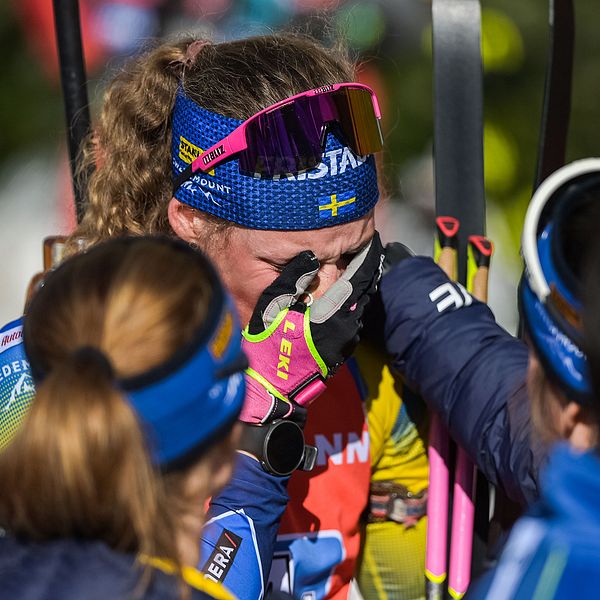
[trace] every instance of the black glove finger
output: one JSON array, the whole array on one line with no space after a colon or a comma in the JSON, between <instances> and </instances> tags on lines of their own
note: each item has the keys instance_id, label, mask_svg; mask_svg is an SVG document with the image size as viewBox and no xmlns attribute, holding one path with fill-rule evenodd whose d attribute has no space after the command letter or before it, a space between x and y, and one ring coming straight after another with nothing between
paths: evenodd
<instances>
[{"instance_id":1,"label":"black glove finger","mask_svg":"<svg viewBox=\"0 0 600 600\"><path fill-rule=\"evenodd\" d=\"M382 274L385 255L385 250L382 244L378 232L376 231L367 252L362 260L358 262L359 255L357 255L344 274L349 282L352 286L352 293L345 303L346 307L352 307L362 298L366 296L370 297L375 291Z\"/></svg>"},{"instance_id":2,"label":"black glove finger","mask_svg":"<svg viewBox=\"0 0 600 600\"><path fill-rule=\"evenodd\" d=\"M273 283L264 290L259 299L254 310L249 323L249 333L256 334L264 331L281 311L296 303L311 283L319 270L319 262L313 251L305 250L292 259L284 268L281 273Z\"/></svg>"},{"instance_id":3,"label":"black glove finger","mask_svg":"<svg viewBox=\"0 0 600 600\"><path fill-rule=\"evenodd\" d=\"M341 277L312 305L310 320L314 323L323 323L332 317L342 309L346 310L353 307L356 309L358 300L366 294L374 293L376 285L381 276L384 250L377 231L371 240L352 260Z\"/></svg>"}]
</instances>

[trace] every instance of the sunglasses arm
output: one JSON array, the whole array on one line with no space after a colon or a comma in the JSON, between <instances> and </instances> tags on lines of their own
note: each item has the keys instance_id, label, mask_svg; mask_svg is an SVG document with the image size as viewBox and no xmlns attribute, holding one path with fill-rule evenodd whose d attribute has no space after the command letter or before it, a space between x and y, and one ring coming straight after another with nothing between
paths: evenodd
<instances>
[{"instance_id":1,"label":"sunglasses arm","mask_svg":"<svg viewBox=\"0 0 600 600\"><path fill-rule=\"evenodd\" d=\"M247 148L246 135L245 136L246 122L244 122L227 136L212 146L192 161L192 173L199 171L208 172L234 155Z\"/></svg>"}]
</instances>

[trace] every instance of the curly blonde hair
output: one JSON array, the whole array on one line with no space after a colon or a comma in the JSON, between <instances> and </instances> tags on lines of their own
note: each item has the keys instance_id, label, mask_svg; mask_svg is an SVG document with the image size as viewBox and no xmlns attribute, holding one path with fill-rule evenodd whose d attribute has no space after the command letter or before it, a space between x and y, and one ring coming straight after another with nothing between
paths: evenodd
<instances>
[{"instance_id":1,"label":"curly blonde hair","mask_svg":"<svg viewBox=\"0 0 600 600\"><path fill-rule=\"evenodd\" d=\"M83 146L80 172L94 171L88 182L85 216L68 243L68 252L75 250L74 238L83 238L88 245L113 236L160 233L174 235L168 220L167 208L172 195L171 162L171 118L178 86L182 85L186 95L205 108L232 118L245 119L271 104L305 90L354 78L354 67L342 47L326 48L311 38L294 34L275 34L228 42L201 46L192 39L163 44L134 59L116 76L107 89L97 127ZM232 224L204 213L203 217L219 231Z\"/></svg>"}]
</instances>

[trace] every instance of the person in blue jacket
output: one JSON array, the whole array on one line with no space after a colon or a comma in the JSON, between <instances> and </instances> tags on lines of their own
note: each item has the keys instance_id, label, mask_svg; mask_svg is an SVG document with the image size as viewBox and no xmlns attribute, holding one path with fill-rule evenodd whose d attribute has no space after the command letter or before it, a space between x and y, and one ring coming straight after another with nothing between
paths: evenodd
<instances>
[{"instance_id":1,"label":"person in blue jacket","mask_svg":"<svg viewBox=\"0 0 600 600\"><path fill-rule=\"evenodd\" d=\"M525 219L522 246L526 272L519 290L520 307L526 335L531 347L527 382L534 434L548 449L549 459L540 476L541 498L515 526L496 568L474 587L470 597L495 599L556 598L591 598L597 596L597 578L600 574L600 503L600 455L599 451L600 409L600 323L597 304L600 287L600 246L595 232L600 218L600 159L584 159L563 167L550 176L535 193Z\"/></svg>"},{"instance_id":2,"label":"person in blue jacket","mask_svg":"<svg viewBox=\"0 0 600 600\"><path fill-rule=\"evenodd\" d=\"M477 301L439 305L439 294L430 293L450 281L430 259L415 257L403 260L383 277L381 292L386 314L385 338L396 366L441 416L458 442L465 447L489 479L523 504L533 504L526 516L517 522L496 568L470 590L469 598L595 598L600 550L600 507L597 502L600 487L600 458L597 451L600 420L600 324L596 306L600 283L600 247L592 244L600 214L600 159L586 159L564 167L547 179L534 195L525 222L523 240L525 275L519 289L520 308L528 344L516 339L497 326L489 309ZM590 257L588 281L583 285L586 257Z\"/></svg>"},{"instance_id":3,"label":"person in blue jacket","mask_svg":"<svg viewBox=\"0 0 600 600\"><path fill-rule=\"evenodd\" d=\"M526 383L528 360L528 347L523 341L512 336L497 324L487 305L474 299L470 302L449 302L450 292L440 296L435 290L457 290L452 297L461 298L463 293L429 257L409 255L405 252L388 253L388 260L392 265L381 280L381 311L384 316L380 329L393 365L405 378L408 384L440 417L456 441L466 450L489 481L503 490L509 498L524 507L538 499L538 472L546 454L545 450L531 435L531 422Z\"/></svg>"},{"instance_id":4,"label":"person in blue jacket","mask_svg":"<svg viewBox=\"0 0 600 600\"><path fill-rule=\"evenodd\" d=\"M237 316L209 261L186 244L167 238L120 238L100 245L65 262L47 277L29 306L22 336L29 363L17 360L2 364L4 379L31 373L37 393L25 421L0 453L0 551L0 598L10 600L138 598L234 599L228 591L196 570L206 499L224 485L232 474L234 452L240 432L237 421L245 395L243 371L247 363L237 333ZM214 558L215 569L226 568L227 560L236 550L236 537ZM3 335L3 348L16 348L21 339L19 327ZM31 382L21 382L22 393Z\"/></svg>"}]
</instances>

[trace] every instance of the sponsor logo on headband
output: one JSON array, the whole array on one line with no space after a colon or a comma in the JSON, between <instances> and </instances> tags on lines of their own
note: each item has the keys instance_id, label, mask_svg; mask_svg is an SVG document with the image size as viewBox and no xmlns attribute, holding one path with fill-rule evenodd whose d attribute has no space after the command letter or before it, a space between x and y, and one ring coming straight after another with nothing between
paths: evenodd
<instances>
[{"instance_id":1,"label":"sponsor logo on headband","mask_svg":"<svg viewBox=\"0 0 600 600\"><path fill-rule=\"evenodd\" d=\"M202 155L202 160L204 165L207 165L209 162L225 153L224 147L225 146L221 145L220 146L216 148L208 153Z\"/></svg>"},{"instance_id":2,"label":"sponsor logo on headband","mask_svg":"<svg viewBox=\"0 0 600 600\"><path fill-rule=\"evenodd\" d=\"M300 181L318 179L328 176L335 176L344 174L348 168L355 169L361 166L367 160L368 156L357 156L347 147L327 151L323 155L322 162L313 169L309 171L302 172L297 175L287 175L285 178L290 181Z\"/></svg>"},{"instance_id":3,"label":"sponsor logo on headband","mask_svg":"<svg viewBox=\"0 0 600 600\"><path fill-rule=\"evenodd\" d=\"M6 331L1 335L0 342L0 353L1 353L10 348L21 343L22 337L22 328L19 326Z\"/></svg>"},{"instance_id":4,"label":"sponsor logo on headband","mask_svg":"<svg viewBox=\"0 0 600 600\"><path fill-rule=\"evenodd\" d=\"M216 544L214 549L209 558L202 569L204 577L218 583L224 581L229 571L242 542L242 538L231 531L224 529Z\"/></svg>"},{"instance_id":5,"label":"sponsor logo on headband","mask_svg":"<svg viewBox=\"0 0 600 600\"><path fill-rule=\"evenodd\" d=\"M188 140L182 136L180 136L179 153L179 158L187 164L191 164L196 158L204 153L204 150L197 146L193 144ZM215 172L214 169L208 172L209 175L214 176Z\"/></svg>"},{"instance_id":6,"label":"sponsor logo on headband","mask_svg":"<svg viewBox=\"0 0 600 600\"><path fill-rule=\"evenodd\" d=\"M182 188L187 190L193 195L200 191L204 195L207 200L220 207L222 206L213 196L210 191L206 191L190 180L186 180L181 186ZM228 193L229 193L230 187L219 184L215 184L215 182L209 182L207 179L194 177L195 182L199 180L200 185Z\"/></svg>"},{"instance_id":7,"label":"sponsor logo on headband","mask_svg":"<svg viewBox=\"0 0 600 600\"><path fill-rule=\"evenodd\" d=\"M332 85L326 85L315 89L313 93L318 94L326 93L333 90L334 86Z\"/></svg>"},{"instance_id":8,"label":"sponsor logo on headband","mask_svg":"<svg viewBox=\"0 0 600 600\"><path fill-rule=\"evenodd\" d=\"M17 400L25 395L33 395L35 391L33 381L29 373L23 373L16 382L12 390L7 403L3 409L4 412L8 411Z\"/></svg>"},{"instance_id":9,"label":"sponsor logo on headband","mask_svg":"<svg viewBox=\"0 0 600 600\"><path fill-rule=\"evenodd\" d=\"M345 214L347 214L354 211L356 207L356 196L354 190L339 194L334 194L320 198L319 199L319 216L322 218L336 217Z\"/></svg>"}]
</instances>

